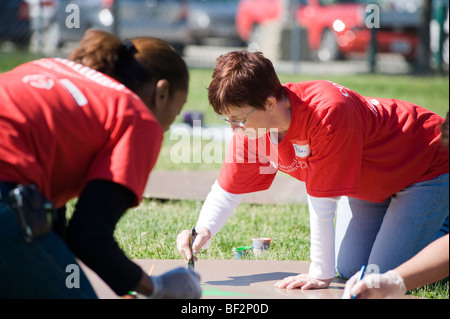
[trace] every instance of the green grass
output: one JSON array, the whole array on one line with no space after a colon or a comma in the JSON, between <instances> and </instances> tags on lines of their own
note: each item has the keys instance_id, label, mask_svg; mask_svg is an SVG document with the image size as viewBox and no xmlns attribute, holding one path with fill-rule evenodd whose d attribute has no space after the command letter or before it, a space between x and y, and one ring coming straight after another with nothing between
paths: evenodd
<instances>
[{"instance_id":1,"label":"green grass","mask_svg":"<svg viewBox=\"0 0 450 319\"><path fill-rule=\"evenodd\" d=\"M218 234L214 237L209 248L200 252L200 258L207 259L233 259L232 247L251 245L253 237L272 237L271 250L259 259L289 260L309 260L309 219L307 207L302 205L260 205L243 203L239 205L234 214ZM184 229L189 228L196 223L199 212L203 203L199 201L168 201L144 200L139 207L129 210L125 216L120 220L115 233L116 240L130 258L139 258L176 259L180 258L176 246L176 236Z\"/></svg>"},{"instance_id":2,"label":"green grass","mask_svg":"<svg viewBox=\"0 0 450 319\"><path fill-rule=\"evenodd\" d=\"M15 50L11 52L0 52L0 73L2 73L10 70L17 66L26 62L34 60L43 57L40 55L36 54L23 50ZM1 46L1 41L0 44Z\"/></svg>"}]
</instances>

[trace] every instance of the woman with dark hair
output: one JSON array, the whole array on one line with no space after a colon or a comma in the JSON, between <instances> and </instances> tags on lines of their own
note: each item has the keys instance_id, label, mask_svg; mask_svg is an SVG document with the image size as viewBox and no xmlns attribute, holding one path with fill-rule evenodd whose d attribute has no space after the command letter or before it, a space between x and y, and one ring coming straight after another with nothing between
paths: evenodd
<instances>
[{"instance_id":1,"label":"woman with dark hair","mask_svg":"<svg viewBox=\"0 0 450 319\"><path fill-rule=\"evenodd\" d=\"M285 278L275 285L279 288L326 288L337 273L340 277L349 278L365 264L373 271L383 272L396 267L413 256L433 240L448 233L448 180L449 160L448 148L440 144L442 117L424 108L408 102L384 98L365 97L341 85L328 81L313 81L281 84L270 61L259 52L235 51L219 57L208 89L209 101L219 117L231 125L235 132L217 180L213 185L202 208L196 225L197 235L191 249L189 245L189 230L184 230L178 236L177 247L184 259L188 260L218 232L232 214L243 194L269 189L277 171L282 171L305 183L310 213L311 246L310 253L311 262L309 273Z\"/></svg>"},{"instance_id":2,"label":"woman with dark hair","mask_svg":"<svg viewBox=\"0 0 450 319\"><path fill-rule=\"evenodd\" d=\"M76 256L99 275L118 295L125 295L132 290L143 295L158 298L199 298L201 293L198 274L181 268L156 277L148 277L140 267L127 258L113 238L113 232L118 221L128 208L139 205L149 174L157 159L165 130L170 126L186 101L189 77L187 68L181 57L164 41L145 37L122 41L115 36L102 31L89 30L68 59L47 58L29 62L0 75L0 202L0 296L8 298L96 298L95 293L73 257ZM74 197L79 197L73 215L66 228L64 205Z\"/></svg>"}]
</instances>

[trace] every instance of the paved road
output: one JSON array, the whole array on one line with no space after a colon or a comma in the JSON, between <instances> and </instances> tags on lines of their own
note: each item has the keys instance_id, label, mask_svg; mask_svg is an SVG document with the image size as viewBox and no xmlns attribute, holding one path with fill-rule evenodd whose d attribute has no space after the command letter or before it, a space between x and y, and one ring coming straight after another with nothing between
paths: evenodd
<instances>
[{"instance_id":1,"label":"paved road","mask_svg":"<svg viewBox=\"0 0 450 319\"><path fill-rule=\"evenodd\" d=\"M210 190L212 185L217 178L219 172L215 171L152 171L143 196L147 198L172 199L205 200L206 197ZM268 190L246 194L242 197L242 202L264 204L279 204L283 203L292 204L307 204L307 195L304 183L289 176L281 172L278 172L272 185Z\"/></svg>"}]
</instances>

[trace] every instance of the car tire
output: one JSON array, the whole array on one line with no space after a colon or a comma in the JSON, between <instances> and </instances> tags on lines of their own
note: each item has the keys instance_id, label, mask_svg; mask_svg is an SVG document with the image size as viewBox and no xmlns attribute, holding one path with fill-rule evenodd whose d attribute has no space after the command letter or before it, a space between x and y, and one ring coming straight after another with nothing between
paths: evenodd
<instances>
[{"instance_id":1,"label":"car tire","mask_svg":"<svg viewBox=\"0 0 450 319\"><path fill-rule=\"evenodd\" d=\"M337 39L335 33L329 29L325 29L322 35L321 43L319 48L316 53L316 58L322 62L326 62L338 60L344 58L339 50L337 43Z\"/></svg>"}]
</instances>

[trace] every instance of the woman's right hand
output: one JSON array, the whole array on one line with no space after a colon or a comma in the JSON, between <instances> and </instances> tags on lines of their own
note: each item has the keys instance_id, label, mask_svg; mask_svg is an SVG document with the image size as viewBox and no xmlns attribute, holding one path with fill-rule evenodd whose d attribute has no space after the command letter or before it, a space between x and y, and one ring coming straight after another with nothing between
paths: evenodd
<instances>
[{"instance_id":1,"label":"woman's right hand","mask_svg":"<svg viewBox=\"0 0 450 319\"><path fill-rule=\"evenodd\" d=\"M200 249L204 246L211 237L211 233L206 227L200 227L196 229L197 234L195 238L192 247L192 251L189 242L191 230L183 230L177 237L177 247L183 259L187 262L191 259L194 254L194 258L195 262L197 259L195 256Z\"/></svg>"}]
</instances>

